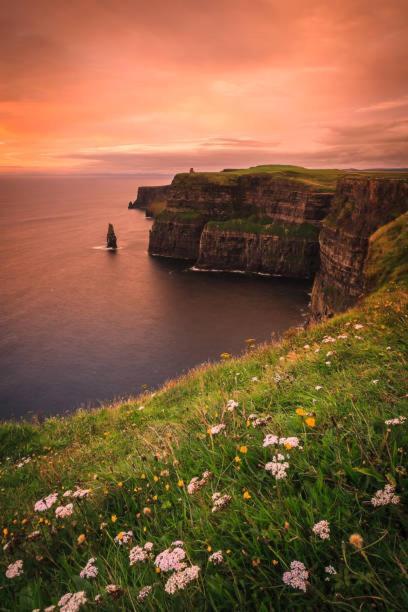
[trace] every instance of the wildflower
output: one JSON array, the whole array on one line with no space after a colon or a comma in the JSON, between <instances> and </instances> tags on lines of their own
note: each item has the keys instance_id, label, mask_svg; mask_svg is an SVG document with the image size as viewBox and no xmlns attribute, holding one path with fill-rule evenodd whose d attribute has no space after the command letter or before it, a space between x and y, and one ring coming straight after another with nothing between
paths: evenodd
<instances>
[{"instance_id":1,"label":"wildflower","mask_svg":"<svg viewBox=\"0 0 408 612\"><path fill-rule=\"evenodd\" d=\"M331 565L324 567L324 571L328 574L332 575L336 575L337 573L337 572L333 566Z\"/></svg>"},{"instance_id":2,"label":"wildflower","mask_svg":"<svg viewBox=\"0 0 408 612\"><path fill-rule=\"evenodd\" d=\"M36 530L32 532L27 536L27 539L31 541L35 540L40 537L41 534L39 530Z\"/></svg>"},{"instance_id":3,"label":"wildflower","mask_svg":"<svg viewBox=\"0 0 408 612\"><path fill-rule=\"evenodd\" d=\"M312 531L323 540L330 539L330 529L329 524L327 520L321 520L313 526Z\"/></svg>"},{"instance_id":4,"label":"wildflower","mask_svg":"<svg viewBox=\"0 0 408 612\"><path fill-rule=\"evenodd\" d=\"M220 354L221 359L224 360L229 360L227 359L231 358L231 354L227 352L224 352Z\"/></svg>"},{"instance_id":5,"label":"wildflower","mask_svg":"<svg viewBox=\"0 0 408 612\"><path fill-rule=\"evenodd\" d=\"M88 496L90 492L90 489L82 489L78 487L77 488L72 494L72 497L81 499Z\"/></svg>"},{"instance_id":6,"label":"wildflower","mask_svg":"<svg viewBox=\"0 0 408 612\"><path fill-rule=\"evenodd\" d=\"M82 591L74 593L67 593L59 600L58 605L60 608L60 612L77 612L81 606L86 604L87 600L85 593L85 591Z\"/></svg>"},{"instance_id":7,"label":"wildflower","mask_svg":"<svg viewBox=\"0 0 408 612\"><path fill-rule=\"evenodd\" d=\"M143 513L145 516L149 516L152 512L151 508L147 507L143 508Z\"/></svg>"},{"instance_id":8,"label":"wildflower","mask_svg":"<svg viewBox=\"0 0 408 612\"><path fill-rule=\"evenodd\" d=\"M95 565L96 558L90 558L87 563L85 567L81 570L80 575L81 578L85 578L89 579L94 578L98 575L98 569Z\"/></svg>"},{"instance_id":9,"label":"wildflower","mask_svg":"<svg viewBox=\"0 0 408 612\"><path fill-rule=\"evenodd\" d=\"M135 563L143 562L147 561L151 556L151 552L153 547L153 543L147 542L143 547L139 546L136 546L132 548L129 554L129 560L131 566L137 564Z\"/></svg>"},{"instance_id":10,"label":"wildflower","mask_svg":"<svg viewBox=\"0 0 408 612\"><path fill-rule=\"evenodd\" d=\"M23 562L22 560L18 560L8 565L7 569L5 574L7 578L12 579L13 579L20 576L24 573L23 566Z\"/></svg>"},{"instance_id":11,"label":"wildflower","mask_svg":"<svg viewBox=\"0 0 408 612\"><path fill-rule=\"evenodd\" d=\"M256 558L252 559L252 565L253 567L257 567L261 564L261 560L259 558Z\"/></svg>"},{"instance_id":12,"label":"wildflower","mask_svg":"<svg viewBox=\"0 0 408 612\"><path fill-rule=\"evenodd\" d=\"M145 586L140 590L138 594L137 599L139 602L143 602L150 594L152 590L152 586Z\"/></svg>"},{"instance_id":13,"label":"wildflower","mask_svg":"<svg viewBox=\"0 0 408 612\"><path fill-rule=\"evenodd\" d=\"M271 420L271 416L266 416L264 417L259 417L252 421L252 426L255 428L266 426L269 421Z\"/></svg>"},{"instance_id":14,"label":"wildflower","mask_svg":"<svg viewBox=\"0 0 408 612\"><path fill-rule=\"evenodd\" d=\"M247 446L243 445L239 447L239 452L242 454L247 454L248 450Z\"/></svg>"},{"instance_id":15,"label":"wildflower","mask_svg":"<svg viewBox=\"0 0 408 612\"><path fill-rule=\"evenodd\" d=\"M131 530L126 532L124 531L119 532L115 538L114 537L114 541L120 545L124 545L129 543L132 539L134 534Z\"/></svg>"},{"instance_id":16,"label":"wildflower","mask_svg":"<svg viewBox=\"0 0 408 612\"><path fill-rule=\"evenodd\" d=\"M116 514L112 514L111 516L111 520L114 524L117 520L117 516Z\"/></svg>"},{"instance_id":17,"label":"wildflower","mask_svg":"<svg viewBox=\"0 0 408 612\"><path fill-rule=\"evenodd\" d=\"M371 384L377 385L379 381L379 379L375 379L371 381L373 383Z\"/></svg>"},{"instance_id":18,"label":"wildflower","mask_svg":"<svg viewBox=\"0 0 408 612\"><path fill-rule=\"evenodd\" d=\"M8 528L3 528L3 531L2 532L4 537L6 538L8 536L9 532Z\"/></svg>"},{"instance_id":19,"label":"wildflower","mask_svg":"<svg viewBox=\"0 0 408 612\"><path fill-rule=\"evenodd\" d=\"M170 594L174 594L179 590L185 589L188 584L192 581L197 579L200 569L198 566L192 566L184 569L173 574L167 581L165 585L165 591Z\"/></svg>"},{"instance_id":20,"label":"wildflower","mask_svg":"<svg viewBox=\"0 0 408 612\"><path fill-rule=\"evenodd\" d=\"M154 562L156 566L160 571L165 572L176 570L177 571L183 570L186 564L182 562L185 558L186 554L182 547L178 546L172 547L166 549L157 555Z\"/></svg>"},{"instance_id":21,"label":"wildflower","mask_svg":"<svg viewBox=\"0 0 408 612\"><path fill-rule=\"evenodd\" d=\"M295 411L297 415L301 416L305 416L307 415L307 411L302 407L300 407L295 410Z\"/></svg>"},{"instance_id":22,"label":"wildflower","mask_svg":"<svg viewBox=\"0 0 408 612\"><path fill-rule=\"evenodd\" d=\"M270 472L278 480L283 479L287 477L287 473L286 472L289 467L289 463L286 461L284 461L284 457L281 453L273 457L271 462L268 462L265 466L265 470Z\"/></svg>"},{"instance_id":23,"label":"wildflower","mask_svg":"<svg viewBox=\"0 0 408 612\"><path fill-rule=\"evenodd\" d=\"M263 447L266 447L271 445L275 445L279 443L279 437L275 435L271 434L268 434L264 439L263 443Z\"/></svg>"},{"instance_id":24,"label":"wildflower","mask_svg":"<svg viewBox=\"0 0 408 612\"><path fill-rule=\"evenodd\" d=\"M279 444L283 445L288 450L298 447L301 448L299 445L300 442L298 437L294 436L286 437L288 438L283 437L279 438Z\"/></svg>"},{"instance_id":25,"label":"wildflower","mask_svg":"<svg viewBox=\"0 0 408 612\"><path fill-rule=\"evenodd\" d=\"M167 469L163 469L162 471L161 469L160 475L163 477L168 477L169 475L169 470Z\"/></svg>"},{"instance_id":26,"label":"wildflower","mask_svg":"<svg viewBox=\"0 0 408 612\"><path fill-rule=\"evenodd\" d=\"M123 482L118 482L117 485L120 489L121 488L123 487Z\"/></svg>"},{"instance_id":27,"label":"wildflower","mask_svg":"<svg viewBox=\"0 0 408 612\"><path fill-rule=\"evenodd\" d=\"M307 425L312 428L315 427L316 421L315 417L307 417L305 420L306 425Z\"/></svg>"},{"instance_id":28,"label":"wildflower","mask_svg":"<svg viewBox=\"0 0 408 612\"><path fill-rule=\"evenodd\" d=\"M85 542L86 538L86 535L84 534L80 534L77 539L78 546L79 545L80 545Z\"/></svg>"},{"instance_id":29,"label":"wildflower","mask_svg":"<svg viewBox=\"0 0 408 612\"><path fill-rule=\"evenodd\" d=\"M386 484L383 490L378 490L374 496L371 500L371 504L375 507L387 505L392 504L398 504L400 501L400 497L395 494L395 488L389 484Z\"/></svg>"},{"instance_id":30,"label":"wildflower","mask_svg":"<svg viewBox=\"0 0 408 612\"><path fill-rule=\"evenodd\" d=\"M111 597L115 598L121 595L123 591L121 587L117 585L113 584L109 584L105 586L105 590Z\"/></svg>"},{"instance_id":31,"label":"wildflower","mask_svg":"<svg viewBox=\"0 0 408 612\"><path fill-rule=\"evenodd\" d=\"M227 410L231 412L236 408L239 406L239 402L236 401L232 399L229 399L227 402Z\"/></svg>"},{"instance_id":32,"label":"wildflower","mask_svg":"<svg viewBox=\"0 0 408 612\"><path fill-rule=\"evenodd\" d=\"M58 494L56 493L52 493L46 497L36 502L34 506L34 511L37 512L42 512L49 509L50 508L55 504L58 498Z\"/></svg>"},{"instance_id":33,"label":"wildflower","mask_svg":"<svg viewBox=\"0 0 408 612\"><path fill-rule=\"evenodd\" d=\"M278 563L278 560L274 559L273 558L272 563L274 566L278 565L279 561Z\"/></svg>"},{"instance_id":34,"label":"wildflower","mask_svg":"<svg viewBox=\"0 0 408 612\"><path fill-rule=\"evenodd\" d=\"M220 424L219 424L212 426L208 429L208 433L211 435L216 435L218 434L225 429L226 425L222 423Z\"/></svg>"},{"instance_id":35,"label":"wildflower","mask_svg":"<svg viewBox=\"0 0 408 612\"><path fill-rule=\"evenodd\" d=\"M316 385L315 388L316 391L318 391L322 389L323 387L320 385Z\"/></svg>"},{"instance_id":36,"label":"wildflower","mask_svg":"<svg viewBox=\"0 0 408 612\"><path fill-rule=\"evenodd\" d=\"M241 458L239 456L235 456L234 459L235 463L239 464L240 462L241 464Z\"/></svg>"},{"instance_id":37,"label":"wildflower","mask_svg":"<svg viewBox=\"0 0 408 612\"><path fill-rule=\"evenodd\" d=\"M251 495L246 489L243 494L243 498L246 500L252 499L251 498L252 496Z\"/></svg>"},{"instance_id":38,"label":"wildflower","mask_svg":"<svg viewBox=\"0 0 408 612\"><path fill-rule=\"evenodd\" d=\"M354 325L354 329L358 330L363 328L364 326L361 324L357 323Z\"/></svg>"},{"instance_id":39,"label":"wildflower","mask_svg":"<svg viewBox=\"0 0 408 612\"><path fill-rule=\"evenodd\" d=\"M253 376L251 379L252 382L258 382L259 380L260 379L256 376Z\"/></svg>"},{"instance_id":40,"label":"wildflower","mask_svg":"<svg viewBox=\"0 0 408 612\"><path fill-rule=\"evenodd\" d=\"M349 543L355 547L357 549L361 549L363 545L363 539L361 535L356 533L349 536Z\"/></svg>"},{"instance_id":41,"label":"wildflower","mask_svg":"<svg viewBox=\"0 0 408 612\"><path fill-rule=\"evenodd\" d=\"M202 487L206 485L211 478L212 477L212 473L210 471L206 470L202 475L201 479L197 477L193 477L187 487L187 492L191 495L199 491Z\"/></svg>"},{"instance_id":42,"label":"wildflower","mask_svg":"<svg viewBox=\"0 0 408 612\"><path fill-rule=\"evenodd\" d=\"M101 604L102 596L99 594L97 594L94 599L95 604L97 604L97 606L100 602Z\"/></svg>"},{"instance_id":43,"label":"wildflower","mask_svg":"<svg viewBox=\"0 0 408 612\"><path fill-rule=\"evenodd\" d=\"M394 426L401 425L406 421L406 417L404 416L399 416L399 417L386 420L385 423L386 425L390 426Z\"/></svg>"},{"instance_id":44,"label":"wildflower","mask_svg":"<svg viewBox=\"0 0 408 612\"><path fill-rule=\"evenodd\" d=\"M290 566L291 570L284 573L282 578L284 583L290 586L295 589L298 589L305 592L308 584L307 580L309 576L309 573L306 569L305 565L301 562L296 560L291 562Z\"/></svg>"},{"instance_id":45,"label":"wildflower","mask_svg":"<svg viewBox=\"0 0 408 612\"><path fill-rule=\"evenodd\" d=\"M217 512L225 508L231 501L231 496L227 495L221 495L221 494L217 492L212 495L212 499L213 503L212 512Z\"/></svg>"},{"instance_id":46,"label":"wildflower","mask_svg":"<svg viewBox=\"0 0 408 612\"><path fill-rule=\"evenodd\" d=\"M219 565L219 564L223 563L224 560L222 551L220 550L215 552L208 558L209 562L215 565Z\"/></svg>"},{"instance_id":47,"label":"wildflower","mask_svg":"<svg viewBox=\"0 0 408 612\"><path fill-rule=\"evenodd\" d=\"M65 506L58 506L55 511L55 516L62 519L66 518L72 515L74 510L73 505L74 504L70 503Z\"/></svg>"}]
</instances>

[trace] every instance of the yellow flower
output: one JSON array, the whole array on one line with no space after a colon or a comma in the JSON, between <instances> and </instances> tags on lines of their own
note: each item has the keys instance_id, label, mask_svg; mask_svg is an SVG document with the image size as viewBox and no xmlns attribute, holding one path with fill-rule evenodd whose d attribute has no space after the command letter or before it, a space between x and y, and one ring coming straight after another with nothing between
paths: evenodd
<instances>
[{"instance_id":1,"label":"yellow flower","mask_svg":"<svg viewBox=\"0 0 408 612\"><path fill-rule=\"evenodd\" d=\"M121 488L123 487L123 482L118 482L117 485L120 489Z\"/></svg>"},{"instance_id":2,"label":"yellow flower","mask_svg":"<svg viewBox=\"0 0 408 612\"><path fill-rule=\"evenodd\" d=\"M3 536L6 537L8 536L9 532L8 528L3 528Z\"/></svg>"},{"instance_id":3,"label":"yellow flower","mask_svg":"<svg viewBox=\"0 0 408 612\"><path fill-rule=\"evenodd\" d=\"M256 559L252 559L252 566L255 567L259 566L261 562L262 561L258 558L254 558Z\"/></svg>"},{"instance_id":4,"label":"yellow flower","mask_svg":"<svg viewBox=\"0 0 408 612\"><path fill-rule=\"evenodd\" d=\"M157 501L158 500L158 496L156 495L154 495L152 499L154 500L152 501Z\"/></svg>"},{"instance_id":5,"label":"yellow flower","mask_svg":"<svg viewBox=\"0 0 408 612\"><path fill-rule=\"evenodd\" d=\"M124 532L122 531L117 534L117 539L121 541L122 539L123 541Z\"/></svg>"},{"instance_id":6,"label":"yellow flower","mask_svg":"<svg viewBox=\"0 0 408 612\"><path fill-rule=\"evenodd\" d=\"M207 551L210 552L212 551L212 548L209 544L207 547Z\"/></svg>"},{"instance_id":7,"label":"yellow flower","mask_svg":"<svg viewBox=\"0 0 408 612\"><path fill-rule=\"evenodd\" d=\"M309 417L305 419L306 426L307 425L312 428L315 427L316 422L315 417Z\"/></svg>"},{"instance_id":8,"label":"yellow flower","mask_svg":"<svg viewBox=\"0 0 408 612\"><path fill-rule=\"evenodd\" d=\"M111 516L111 520L114 524L117 520L117 516L116 514L112 514Z\"/></svg>"},{"instance_id":9,"label":"yellow flower","mask_svg":"<svg viewBox=\"0 0 408 612\"><path fill-rule=\"evenodd\" d=\"M226 360L230 358L231 358L231 354L227 352L224 352L220 354L220 356L222 360Z\"/></svg>"},{"instance_id":10,"label":"yellow flower","mask_svg":"<svg viewBox=\"0 0 408 612\"><path fill-rule=\"evenodd\" d=\"M244 445L239 447L239 452L243 454L245 454L249 451L248 450L247 446Z\"/></svg>"},{"instance_id":11,"label":"yellow flower","mask_svg":"<svg viewBox=\"0 0 408 612\"><path fill-rule=\"evenodd\" d=\"M240 463L241 462L241 458L239 456L235 456L234 460L236 463Z\"/></svg>"},{"instance_id":12,"label":"yellow flower","mask_svg":"<svg viewBox=\"0 0 408 612\"><path fill-rule=\"evenodd\" d=\"M251 424L251 423L249 419L247 419L246 423L246 427L249 428Z\"/></svg>"},{"instance_id":13,"label":"yellow flower","mask_svg":"<svg viewBox=\"0 0 408 612\"><path fill-rule=\"evenodd\" d=\"M86 535L84 534L80 534L77 539L78 546L79 545L80 545L85 542L86 538Z\"/></svg>"},{"instance_id":14,"label":"yellow flower","mask_svg":"<svg viewBox=\"0 0 408 612\"><path fill-rule=\"evenodd\" d=\"M353 533L349 538L349 543L355 547L357 549L361 549L363 545L363 539L361 535L356 533Z\"/></svg>"},{"instance_id":15,"label":"yellow flower","mask_svg":"<svg viewBox=\"0 0 408 612\"><path fill-rule=\"evenodd\" d=\"M168 484L165 485L165 489L166 491L170 490L170 485Z\"/></svg>"},{"instance_id":16,"label":"yellow flower","mask_svg":"<svg viewBox=\"0 0 408 612\"><path fill-rule=\"evenodd\" d=\"M27 517L26 519L25 517L21 522L22 525L26 524L28 521Z\"/></svg>"},{"instance_id":17,"label":"yellow flower","mask_svg":"<svg viewBox=\"0 0 408 612\"><path fill-rule=\"evenodd\" d=\"M278 563L278 560L274 559L273 558L272 563L274 566L278 565L279 561Z\"/></svg>"},{"instance_id":18,"label":"yellow flower","mask_svg":"<svg viewBox=\"0 0 408 612\"><path fill-rule=\"evenodd\" d=\"M246 500L247 500L251 499L251 495L246 489L243 494L243 498Z\"/></svg>"},{"instance_id":19,"label":"yellow flower","mask_svg":"<svg viewBox=\"0 0 408 612\"><path fill-rule=\"evenodd\" d=\"M144 533L148 532L147 531L147 527L144 527L143 530Z\"/></svg>"},{"instance_id":20,"label":"yellow flower","mask_svg":"<svg viewBox=\"0 0 408 612\"><path fill-rule=\"evenodd\" d=\"M295 410L296 414L300 416L305 416L307 415L307 411L302 407L300 407Z\"/></svg>"},{"instance_id":21,"label":"yellow flower","mask_svg":"<svg viewBox=\"0 0 408 612\"><path fill-rule=\"evenodd\" d=\"M286 521L285 520L284 527L287 531L288 530L290 526L288 522Z\"/></svg>"},{"instance_id":22,"label":"yellow flower","mask_svg":"<svg viewBox=\"0 0 408 612\"><path fill-rule=\"evenodd\" d=\"M155 570L155 571L158 575L161 571L160 567L156 567Z\"/></svg>"},{"instance_id":23,"label":"yellow flower","mask_svg":"<svg viewBox=\"0 0 408 612\"><path fill-rule=\"evenodd\" d=\"M229 549L227 549L226 552L226 554L230 555L232 551Z\"/></svg>"},{"instance_id":24,"label":"yellow flower","mask_svg":"<svg viewBox=\"0 0 408 612\"><path fill-rule=\"evenodd\" d=\"M157 482L159 481L159 477L156 475L154 475L153 479L156 483Z\"/></svg>"},{"instance_id":25,"label":"yellow flower","mask_svg":"<svg viewBox=\"0 0 408 612\"><path fill-rule=\"evenodd\" d=\"M184 486L184 481L181 479L179 479L177 485L181 488L185 487Z\"/></svg>"},{"instance_id":26,"label":"yellow flower","mask_svg":"<svg viewBox=\"0 0 408 612\"><path fill-rule=\"evenodd\" d=\"M147 516L150 515L152 511L151 510L149 507L145 507L144 509L143 507L143 514Z\"/></svg>"}]
</instances>

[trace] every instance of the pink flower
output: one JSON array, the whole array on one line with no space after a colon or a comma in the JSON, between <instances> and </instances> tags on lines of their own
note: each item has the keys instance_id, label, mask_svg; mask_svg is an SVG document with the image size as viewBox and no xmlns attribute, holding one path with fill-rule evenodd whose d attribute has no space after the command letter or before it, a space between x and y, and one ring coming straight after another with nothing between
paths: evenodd
<instances>
[{"instance_id":1,"label":"pink flower","mask_svg":"<svg viewBox=\"0 0 408 612\"><path fill-rule=\"evenodd\" d=\"M210 427L209 430L210 435L216 435L218 434L225 429L226 425L222 423Z\"/></svg>"},{"instance_id":2,"label":"pink flower","mask_svg":"<svg viewBox=\"0 0 408 612\"><path fill-rule=\"evenodd\" d=\"M182 563L186 556L186 554L182 547L177 546L175 547L171 547L158 554L154 562L157 567L163 572L173 571L174 570L179 571L185 567L185 563Z\"/></svg>"},{"instance_id":3,"label":"pink flower","mask_svg":"<svg viewBox=\"0 0 408 612\"><path fill-rule=\"evenodd\" d=\"M117 536L115 536L114 540L117 544L121 545L125 545L129 543L133 538L133 534L134 535L132 531L125 532L121 531Z\"/></svg>"},{"instance_id":4,"label":"pink flower","mask_svg":"<svg viewBox=\"0 0 408 612\"><path fill-rule=\"evenodd\" d=\"M66 518L72 515L74 510L73 508L73 504L71 503L64 506L58 506L55 511L55 516L62 519Z\"/></svg>"},{"instance_id":5,"label":"pink flower","mask_svg":"<svg viewBox=\"0 0 408 612\"><path fill-rule=\"evenodd\" d=\"M60 612L78 612L81 606L86 604L87 600L86 596L84 591L73 593L68 593L63 596L58 602L58 606L60 606Z\"/></svg>"},{"instance_id":6,"label":"pink flower","mask_svg":"<svg viewBox=\"0 0 408 612\"><path fill-rule=\"evenodd\" d=\"M80 577L83 578L89 578L87 579L95 578L98 574L98 569L95 565L96 558L90 558L86 565L80 573Z\"/></svg>"},{"instance_id":7,"label":"pink flower","mask_svg":"<svg viewBox=\"0 0 408 612\"><path fill-rule=\"evenodd\" d=\"M88 496L90 492L90 489L82 489L78 487L77 488L72 494L72 497L81 499Z\"/></svg>"},{"instance_id":8,"label":"pink flower","mask_svg":"<svg viewBox=\"0 0 408 612\"><path fill-rule=\"evenodd\" d=\"M187 487L187 492L191 495L197 492L204 486L205 486L212 476L211 472L207 470L202 475L201 479L197 477L193 477Z\"/></svg>"},{"instance_id":9,"label":"pink flower","mask_svg":"<svg viewBox=\"0 0 408 612\"><path fill-rule=\"evenodd\" d=\"M165 591L170 594L173 594L180 590L185 589L188 584L192 581L197 579L199 574L200 568L197 566L192 566L184 569L180 571L175 572L167 581L165 585Z\"/></svg>"},{"instance_id":10,"label":"pink flower","mask_svg":"<svg viewBox=\"0 0 408 612\"><path fill-rule=\"evenodd\" d=\"M273 457L271 462L268 462L265 466L265 470L270 472L277 480L283 479L287 477L287 469L289 468L289 464L286 460L284 462L285 456L279 453Z\"/></svg>"},{"instance_id":11,"label":"pink flower","mask_svg":"<svg viewBox=\"0 0 408 612\"><path fill-rule=\"evenodd\" d=\"M212 496L213 505L212 510L213 513L217 512L225 508L231 501L231 496L227 495L220 495L222 494L216 492Z\"/></svg>"},{"instance_id":12,"label":"pink flower","mask_svg":"<svg viewBox=\"0 0 408 612\"><path fill-rule=\"evenodd\" d=\"M323 540L330 539L330 529L329 524L327 520L321 520L321 521L317 523L313 526L312 531Z\"/></svg>"},{"instance_id":13,"label":"pink flower","mask_svg":"<svg viewBox=\"0 0 408 612\"><path fill-rule=\"evenodd\" d=\"M398 417L386 420L385 423L386 425L390 426L394 426L401 425L406 421L406 417L404 416L400 416Z\"/></svg>"},{"instance_id":14,"label":"pink flower","mask_svg":"<svg viewBox=\"0 0 408 612\"><path fill-rule=\"evenodd\" d=\"M150 554L153 547L153 543L147 542L143 547L139 546L136 546L131 549L129 554L130 566L137 564L135 563L143 562L147 561L151 556Z\"/></svg>"},{"instance_id":15,"label":"pink flower","mask_svg":"<svg viewBox=\"0 0 408 612\"><path fill-rule=\"evenodd\" d=\"M277 445L279 442L279 437L275 435L271 434L268 434L264 439L263 443L263 447L267 447L271 445Z\"/></svg>"},{"instance_id":16,"label":"pink flower","mask_svg":"<svg viewBox=\"0 0 408 612\"><path fill-rule=\"evenodd\" d=\"M378 490L374 496L371 500L371 504L375 507L382 506L390 504L398 504L400 501L400 497L395 494L395 487L391 486L392 485L386 484L383 490Z\"/></svg>"},{"instance_id":17,"label":"pink flower","mask_svg":"<svg viewBox=\"0 0 408 612\"><path fill-rule=\"evenodd\" d=\"M56 502L58 498L58 494L56 493L52 493L46 497L36 502L34 506L34 511L38 512L42 512L47 510L53 506Z\"/></svg>"},{"instance_id":18,"label":"pink flower","mask_svg":"<svg viewBox=\"0 0 408 612\"><path fill-rule=\"evenodd\" d=\"M291 570L284 573L282 578L284 583L296 589L306 592L307 586L308 585L307 580L309 576L309 572L306 570L305 565L301 562L296 560L291 562L290 566Z\"/></svg>"},{"instance_id":19,"label":"pink flower","mask_svg":"<svg viewBox=\"0 0 408 612\"><path fill-rule=\"evenodd\" d=\"M227 410L231 412L240 405L239 404L237 401L236 401L232 399L229 399L227 402Z\"/></svg>"},{"instance_id":20,"label":"pink flower","mask_svg":"<svg viewBox=\"0 0 408 612\"><path fill-rule=\"evenodd\" d=\"M23 568L23 562L22 560L18 560L8 565L7 569L5 574L7 578L12 579L13 579L20 576L24 573Z\"/></svg>"},{"instance_id":21,"label":"pink flower","mask_svg":"<svg viewBox=\"0 0 408 612\"><path fill-rule=\"evenodd\" d=\"M152 586L144 586L139 592L137 598L139 602L143 602L150 594L152 590Z\"/></svg>"},{"instance_id":22,"label":"pink flower","mask_svg":"<svg viewBox=\"0 0 408 612\"><path fill-rule=\"evenodd\" d=\"M223 558L223 554L221 550L215 552L208 558L209 562L215 565L219 565L219 564L223 563L224 559Z\"/></svg>"}]
</instances>

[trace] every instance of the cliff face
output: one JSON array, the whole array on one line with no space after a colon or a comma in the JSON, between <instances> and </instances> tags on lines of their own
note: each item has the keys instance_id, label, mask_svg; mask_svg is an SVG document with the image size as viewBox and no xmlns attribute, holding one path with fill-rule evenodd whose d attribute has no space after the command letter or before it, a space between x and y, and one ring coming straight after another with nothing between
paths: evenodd
<instances>
[{"instance_id":1,"label":"cliff face","mask_svg":"<svg viewBox=\"0 0 408 612\"><path fill-rule=\"evenodd\" d=\"M317 231L305 238L292 235L292 227L307 224L318 228L323 217L327 214L333 193L294 180L278 178L268 174L233 176L220 174L211 180L199 173L190 175L177 175L166 192L166 210L156 219L150 234L149 253L161 256L188 259L196 262L196 266L202 269L238 270L307 278L313 277L318 265L318 250ZM255 225L255 231L239 228L232 231L212 227L206 222L237 220L251 218L251 225ZM273 233L273 224L279 224L279 232ZM264 232L265 218L269 229ZM288 231L282 231L287 225ZM262 224L257 223L262 218Z\"/></svg>"},{"instance_id":2,"label":"cliff face","mask_svg":"<svg viewBox=\"0 0 408 612\"><path fill-rule=\"evenodd\" d=\"M168 184L164 186L152 186L140 187L139 186L136 201L129 203L128 209L141 209L146 211L146 216L150 217L154 217L162 211L166 206L166 202L168 191L170 187Z\"/></svg>"},{"instance_id":3,"label":"cliff face","mask_svg":"<svg viewBox=\"0 0 408 612\"><path fill-rule=\"evenodd\" d=\"M312 313L315 318L331 315L352 305L365 292L365 285L363 269L367 256L370 236L380 227L408 210L408 180L401 178L368 178L352 177L339 180L330 213L325 220L319 237L321 266L314 283L312 294Z\"/></svg>"},{"instance_id":4,"label":"cliff face","mask_svg":"<svg viewBox=\"0 0 408 612\"><path fill-rule=\"evenodd\" d=\"M319 253L317 240L288 237L258 233L218 229L207 223L201 235L198 259L195 267L205 270L237 270L255 273L264 273L299 278L313 278L319 264Z\"/></svg>"}]
</instances>

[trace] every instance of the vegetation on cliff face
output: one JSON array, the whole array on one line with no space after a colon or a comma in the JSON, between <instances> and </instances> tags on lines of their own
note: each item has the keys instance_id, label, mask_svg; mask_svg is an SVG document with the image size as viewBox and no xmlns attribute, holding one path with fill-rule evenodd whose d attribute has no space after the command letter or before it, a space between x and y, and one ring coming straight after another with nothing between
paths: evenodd
<instances>
[{"instance_id":1,"label":"vegetation on cliff face","mask_svg":"<svg viewBox=\"0 0 408 612\"><path fill-rule=\"evenodd\" d=\"M274 235L282 238L286 237L304 239L317 240L319 232L319 228L314 225L307 223L300 224L292 223L278 223L267 217L262 217L250 216L252 217L241 219L233 219L225 221L209 221L206 227L219 229L223 231L235 231L247 233L264 234Z\"/></svg>"},{"instance_id":2,"label":"vegetation on cliff face","mask_svg":"<svg viewBox=\"0 0 408 612\"><path fill-rule=\"evenodd\" d=\"M304 331L292 331L282 342L258 348L235 360L225 355L222 363L197 369L155 392L114 406L31 424L6 423L0 426L0 497L3 556L1 563L0 601L2 610L31 610L57 604L66 593L76 593L70 611L86 599L91 610L96 597L102 610L255 610L315 610L408 609L408 592L401 586L406 577L406 496L407 390L406 386L408 301L406 275L393 279L392 249L400 271L407 262L400 240L388 249L394 228L387 227L373 238L372 259L381 287L354 309Z\"/></svg>"}]
</instances>

